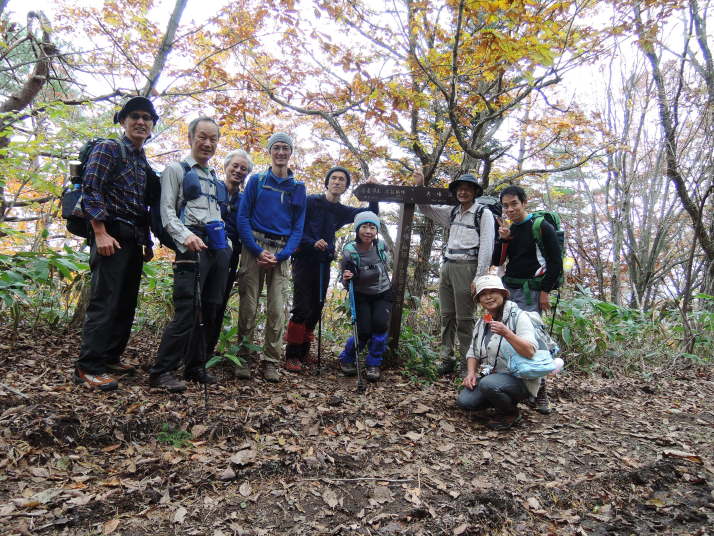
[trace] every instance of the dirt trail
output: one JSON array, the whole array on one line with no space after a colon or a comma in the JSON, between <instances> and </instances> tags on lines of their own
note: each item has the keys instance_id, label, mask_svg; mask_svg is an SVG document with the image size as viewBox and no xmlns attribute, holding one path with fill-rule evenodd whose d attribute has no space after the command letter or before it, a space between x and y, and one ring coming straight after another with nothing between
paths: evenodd
<instances>
[{"instance_id":1,"label":"dirt trail","mask_svg":"<svg viewBox=\"0 0 714 536\"><path fill-rule=\"evenodd\" d=\"M393 371L363 396L354 393L354 384L330 368L321 377L286 375L278 386L256 380L211 387L209 413L204 410L202 390L193 386L184 395L168 395L149 390L144 372L122 383L119 392L98 394L70 384L70 371L78 339L35 334L42 348L21 339L12 351L6 337L0 337L1 382L20 391L24 397L0 387L0 533L7 535L48 534L195 535L352 534L389 535L563 534L594 535L665 534L714 535L714 384L712 369L692 368L649 380L588 378L565 375L552 383L557 412L547 417L525 409L525 421L509 433L492 432L454 407L454 388L445 380L428 387L415 386ZM193 435L180 449L169 445L167 429L186 429ZM150 349L134 348L129 358L147 355Z\"/></svg>"}]
</instances>

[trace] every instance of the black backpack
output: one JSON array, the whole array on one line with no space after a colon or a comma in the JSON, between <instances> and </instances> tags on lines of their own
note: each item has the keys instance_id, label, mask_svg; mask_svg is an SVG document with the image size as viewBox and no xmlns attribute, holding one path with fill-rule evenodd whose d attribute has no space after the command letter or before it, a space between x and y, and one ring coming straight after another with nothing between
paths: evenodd
<instances>
[{"instance_id":1,"label":"black backpack","mask_svg":"<svg viewBox=\"0 0 714 536\"><path fill-rule=\"evenodd\" d=\"M150 219L150 228L151 232L161 245L168 247L174 251L178 251L177 245L174 240L165 228L161 216L160 206L161 198L161 187L160 176L148 165L146 169L147 177L146 202L149 207ZM228 192L224 182L219 181L213 172L210 180L215 183L218 197L213 196L209 194L201 193L200 195L211 197L215 199L222 215L228 204ZM188 172L191 171L191 166L186 162L182 160L180 164L183 170L185 179ZM179 210L178 216L183 222L183 213L186 203L186 198L184 197L182 205ZM200 180L209 180L201 178Z\"/></svg>"},{"instance_id":2,"label":"black backpack","mask_svg":"<svg viewBox=\"0 0 714 536\"><path fill-rule=\"evenodd\" d=\"M66 228L70 233L83 238L89 238L90 226L82 207L82 184L88 158L98 143L109 141L116 143L119 147L121 154L121 159L115 163L111 173L116 172L127 159L125 145L116 139L106 138L93 138L85 143L80 150L78 156L79 165L70 164L70 181L63 190L61 197L61 210L62 216L66 221Z\"/></svg>"}]
</instances>

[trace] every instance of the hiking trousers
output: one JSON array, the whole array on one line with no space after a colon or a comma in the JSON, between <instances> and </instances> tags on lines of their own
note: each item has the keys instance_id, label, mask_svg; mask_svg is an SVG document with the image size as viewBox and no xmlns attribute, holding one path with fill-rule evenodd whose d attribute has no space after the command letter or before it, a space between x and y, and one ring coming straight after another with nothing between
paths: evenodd
<instances>
[{"instance_id":1,"label":"hiking trousers","mask_svg":"<svg viewBox=\"0 0 714 536\"><path fill-rule=\"evenodd\" d=\"M445 260L442 266L439 288L439 295L441 314L441 359L451 359L456 358L459 365L463 365L471 338L475 322L474 317L475 304L471 296L470 285L476 274L478 265L477 260L470 262L456 262ZM456 352L453 351L456 343Z\"/></svg>"},{"instance_id":2,"label":"hiking trousers","mask_svg":"<svg viewBox=\"0 0 714 536\"><path fill-rule=\"evenodd\" d=\"M201 368L209 357L210 334L214 332L216 324L222 321L218 316L225 290L229 264L232 253L231 247L218 250L204 250L198 253L193 252L177 253L174 265L174 286L173 291L174 317L165 329L159 347L155 362L149 374L160 374L178 369L182 361L185 361L185 371ZM204 335L203 341L196 322L195 299L195 285L196 268L199 272ZM198 255L198 264L189 261L195 261ZM201 348L202 342L207 347Z\"/></svg>"},{"instance_id":3,"label":"hiking trousers","mask_svg":"<svg viewBox=\"0 0 714 536\"><path fill-rule=\"evenodd\" d=\"M284 333L286 321L286 304L288 300L290 288L289 281L289 264L287 260L282 261L272 268L266 269L259 266L256 257L246 248L241 255L240 266L238 276L240 303L238 329L238 342L245 340L252 344L255 329L258 300L264 286L267 286L267 302L264 334L263 361L276 364L280 362L282 350L282 340ZM274 254L284 246L260 245ZM241 350L241 355L247 355L249 351Z\"/></svg>"},{"instance_id":4,"label":"hiking trousers","mask_svg":"<svg viewBox=\"0 0 714 536\"><path fill-rule=\"evenodd\" d=\"M330 262L320 262L320 257L316 255L303 255L293 257L292 262L293 297L293 306L290 320L295 323L305 324L306 330L312 332L319 321L323 305L320 298L325 296L329 283L330 273L329 268ZM322 288L320 288L320 270L322 270Z\"/></svg>"},{"instance_id":5,"label":"hiking trousers","mask_svg":"<svg viewBox=\"0 0 714 536\"><path fill-rule=\"evenodd\" d=\"M494 373L480 378L475 388L471 390L464 388L460 391L457 400L457 405L463 409L477 411L493 407L500 413L506 415L511 415L516 412L517 403L527 399L530 395L524 383L521 379L506 373Z\"/></svg>"},{"instance_id":6,"label":"hiking trousers","mask_svg":"<svg viewBox=\"0 0 714 536\"><path fill-rule=\"evenodd\" d=\"M107 223L107 230L119 243L121 247L111 256L99 255L92 240L90 248L91 287L89 302L84 319L82 340L79 357L76 363L77 367L90 374L99 374L107 372L106 365L112 363L118 363L128 343L135 314L143 263L143 246L138 243L134 227L120 222Z\"/></svg>"},{"instance_id":7,"label":"hiking trousers","mask_svg":"<svg viewBox=\"0 0 714 536\"><path fill-rule=\"evenodd\" d=\"M222 324L233 287L236 280L237 272L241 251L241 243L233 240L233 250L229 264L226 280L226 285L223 297L222 302L217 312L218 316L212 331L209 336L207 341L208 355L209 360L219 340Z\"/></svg>"}]
</instances>

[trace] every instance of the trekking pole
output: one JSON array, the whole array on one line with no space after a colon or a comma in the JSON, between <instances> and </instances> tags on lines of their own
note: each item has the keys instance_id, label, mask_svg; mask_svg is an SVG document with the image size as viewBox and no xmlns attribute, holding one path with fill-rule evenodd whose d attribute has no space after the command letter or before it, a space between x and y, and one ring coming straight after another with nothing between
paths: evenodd
<instances>
[{"instance_id":1,"label":"trekking pole","mask_svg":"<svg viewBox=\"0 0 714 536\"><path fill-rule=\"evenodd\" d=\"M323 308L325 299L323 287L324 283L324 273L325 263L320 262L319 267L319 301L320 313L318 323L318 342L317 365L317 375L320 376L321 372L321 345L322 323Z\"/></svg>"},{"instance_id":2,"label":"trekking pole","mask_svg":"<svg viewBox=\"0 0 714 536\"><path fill-rule=\"evenodd\" d=\"M561 295L560 294L560 288L558 288L556 302L553 308L553 313L550 327L549 334L552 338L553 328L554 330L554 324L555 318Z\"/></svg>"},{"instance_id":3,"label":"trekking pole","mask_svg":"<svg viewBox=\"0 0 714 536\"><path fill-rule=\"evenodd\" d=\"M353 335L355 347L355 363L357 371L357 392L364 393L366 389L366 386L362 372L362 368L360 360L359 342L357 322L355 293L353 281L350 279L349 286L349 297L351 312L351 319L353 330Z\"/></svg>"}]
</instances>

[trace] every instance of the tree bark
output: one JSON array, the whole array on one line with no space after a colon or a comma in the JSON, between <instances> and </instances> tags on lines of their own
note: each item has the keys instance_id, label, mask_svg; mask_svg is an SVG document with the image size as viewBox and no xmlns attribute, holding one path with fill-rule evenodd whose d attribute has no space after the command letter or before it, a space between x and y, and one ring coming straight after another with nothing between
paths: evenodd
<instances>
[{"instance_id":1,"label":"tree bark","mask_svg":"<svg viewBox=\"0 0 714 536\"><path fill-rule=\"evenodd\" d=\"M173 46L177 29L183 12L187 4L187 0L176 0L173 12L169 20L165 34L151 70L146 84L141 93L144 96L149 97L154 89L165 66L169 54Z\"/></svg>"}]
</instances>

